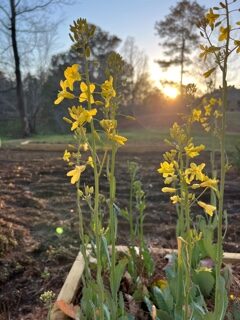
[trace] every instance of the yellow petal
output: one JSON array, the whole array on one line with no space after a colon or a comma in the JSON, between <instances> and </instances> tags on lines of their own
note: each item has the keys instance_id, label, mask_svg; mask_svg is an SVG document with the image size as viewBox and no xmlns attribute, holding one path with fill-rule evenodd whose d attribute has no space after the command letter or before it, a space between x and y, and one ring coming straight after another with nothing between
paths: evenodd
<instances>
[{"instance_id":1,"label":"yellow petal","mask_svg":"<svg viewBox=\"0 0 240 320\"><path fill-rule=\"evenodd\" d=\"M80 87L80 88L82 92L86 92L87 90L87 86L85 82L81 82Z\"/></svg>"}]
</instances>

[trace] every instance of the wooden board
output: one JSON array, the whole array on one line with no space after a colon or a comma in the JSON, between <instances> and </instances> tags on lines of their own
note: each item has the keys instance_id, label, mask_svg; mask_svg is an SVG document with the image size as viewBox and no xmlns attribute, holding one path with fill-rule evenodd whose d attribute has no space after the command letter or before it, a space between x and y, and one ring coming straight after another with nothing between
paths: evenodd
<instances>
[{"instance_id":1,"label":"wooden board","mask_svg":"<svg viewBox=\"0 0 240 320\"><path fill-rule=\"evenodd\" d=\"M85 264L83 256L81 252L80 252L76 258L69 272L61 290L57 298L57 301L62 300L67 303L72 303L75 296L80 285L81 279ZM64 320L69 319L68 317L64 315L62 311L60 310L56 304L55 303L52 309L50 319L53 320Z\"/></svg>"}]
</instances>

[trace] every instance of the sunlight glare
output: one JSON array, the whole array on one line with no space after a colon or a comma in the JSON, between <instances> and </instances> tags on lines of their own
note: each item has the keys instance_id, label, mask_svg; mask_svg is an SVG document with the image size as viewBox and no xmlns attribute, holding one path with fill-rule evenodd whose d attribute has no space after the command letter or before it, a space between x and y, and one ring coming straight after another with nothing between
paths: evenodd
<instances>
[{"instance_id":1,"label":"sunlight glare","mask_svg":"<svg viewBox=\"0 0 240 320\"><path fill-rule=\"evenodd\" d=\"M163 92L168 98L175 99L179 94L179 92L177 88L170 86L165 87L163 88Z\"/></svg>"}]
</instances>

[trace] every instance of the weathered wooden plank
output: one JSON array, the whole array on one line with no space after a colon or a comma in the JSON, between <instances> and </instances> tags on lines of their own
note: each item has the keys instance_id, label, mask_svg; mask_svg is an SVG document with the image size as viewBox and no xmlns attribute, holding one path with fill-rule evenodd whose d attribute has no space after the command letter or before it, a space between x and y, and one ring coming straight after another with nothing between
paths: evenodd
<instances>
[{"instance_id":1,"label":"weathered wooden plank","mask_svg":"<svg viewBox=\"0 0 240 320\"><path fill-rule=\"evenodd\" d=\"M80 252L74 262L69 272L62 288L57 298L57 301L62 300L67 303L69 303L73 302L73 300L79 288L82 274L84 269L85 264L83 256L81 252ZM50 319L53 320L64 320L68 319L68 317L64 315L62 311L58 309L60 308L55 304L51 312L51 316Z\"/></svg>"}]
</instances>

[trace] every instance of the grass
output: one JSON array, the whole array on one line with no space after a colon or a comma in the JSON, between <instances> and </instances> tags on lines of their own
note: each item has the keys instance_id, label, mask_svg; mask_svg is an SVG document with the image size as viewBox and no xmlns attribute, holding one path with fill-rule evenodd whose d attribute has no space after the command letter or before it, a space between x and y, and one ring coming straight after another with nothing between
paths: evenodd
<instances>
[{"instance_id":1,"label":"grass","mask_svg":"<svg viewBox=\"0 0 240 320\"><path fill-rule=\"evenodd\" d=\"M168 138L169 136L168 132L164 130L160 130L154 129L155 130L143 129L138 129L134 130L121 131L121 135L128 137L128 143L127 141L128 148L145 147L147 146L155 148L163 147L165 144L164 140ZM13 147L20 146L25 144L35 144L33 145L42 144L68 144L73 143L73 139L71 135L67 134L57 135L58 134L50 135L45 135L41 134L32 137L28 139L20 139L16 140L4 139L2 141L2 146L9 147ZM235 151L236 146L240 146L240 133L228 133L226 138L227 148L229 152ZM211 145L210 140L208 136L202 132L195 132L194 136L196 144L202 144L206 145L206 150L210 149Z\"/></svg>"}]
</instances>

